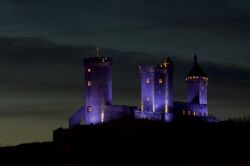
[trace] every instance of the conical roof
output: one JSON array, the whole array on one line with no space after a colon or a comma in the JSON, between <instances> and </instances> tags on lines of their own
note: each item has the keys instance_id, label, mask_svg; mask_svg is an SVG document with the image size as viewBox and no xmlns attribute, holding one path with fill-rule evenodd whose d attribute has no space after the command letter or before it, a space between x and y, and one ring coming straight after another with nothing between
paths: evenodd
<instances>
[{"instance_id":1,"label":"conical roof","mask_svg":"<svg viewBox=\"0 0 250 166\"><path fill-rule=\"evenodd\" d=\"M188 76L199 76L208 77L197 62L197 56L195 53L194 58L194 63L192 68L187 75Z\"/></svg>"}]
</instances>

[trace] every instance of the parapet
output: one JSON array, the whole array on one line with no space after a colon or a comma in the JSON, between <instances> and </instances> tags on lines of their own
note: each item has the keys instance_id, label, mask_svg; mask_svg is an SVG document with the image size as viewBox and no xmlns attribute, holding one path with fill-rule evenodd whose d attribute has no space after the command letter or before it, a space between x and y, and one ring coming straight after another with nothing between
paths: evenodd
<instances>
[{"instance_id":1,"label":"parapet","mask_svg":"<svg viewBox=\"0 0 250 166\"><path fill-rule=\"evenodd\" d=\"M112 66L112 58L110 57L87 57L89 58L84 58L83 63L85 66Z\"/></svg>"},{"instance_id":2,"label":"parapet","mask_svg":"<svg viewBox=\"0 0 250 166\"><path fill-rule=\"evenodd\" d=\"M154 66L144 65L140 65L139 68L140 72L146 72L153 73L154 71Z\"/></svg>"}]
</instances>

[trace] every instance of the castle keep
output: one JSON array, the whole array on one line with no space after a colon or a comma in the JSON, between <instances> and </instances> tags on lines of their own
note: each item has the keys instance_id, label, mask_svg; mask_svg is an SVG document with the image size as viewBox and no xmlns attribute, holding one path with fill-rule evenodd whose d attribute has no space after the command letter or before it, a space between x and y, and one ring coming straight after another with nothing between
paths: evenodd
<instances>
[{"instance_id":1,"label":"castle keep","mask_svg":"<svg viewBox=\"0 0 250 166\"><path fill-rule=\"evenodd\" d=\"M72 127L79 124L85 124L85 125L101 123L120 118L127 115L136 119L144 119L159 120L169 122L180 116L191 116L206 117L208 116L207 101L207 93L208 77L199 65L197 61L197 56L194 54L194 62L192 68L185 78L187 89L187 102L173 101L173 64L169 57L159 65L149 66L143 65L139 66L139 69L141 81L141 106L137 107L118 105L112 105L112 59L109 57L93 57L85 58L83 63L85 71L84 94L84 105L75 113L69 118L69 126Z\"/></svg>"}]
</instances>

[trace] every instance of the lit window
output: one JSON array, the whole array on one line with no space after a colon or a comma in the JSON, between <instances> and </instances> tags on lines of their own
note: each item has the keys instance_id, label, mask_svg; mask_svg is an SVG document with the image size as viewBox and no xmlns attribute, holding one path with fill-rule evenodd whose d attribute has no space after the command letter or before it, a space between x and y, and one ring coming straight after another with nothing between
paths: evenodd
<instances>
[{"instance_id":1,"label":"lit window","mask_svg":"<svg viewBox=\"0 0 250 166\"><path fill-rule=\"evenodd\" d=\"M148 96L146 99L148 102L150 100Z\"/></svg>"},{"instance_id":2,"label":"lit window","mask_svg":"<svg viewBox=\"0 0 250 166\"><path fill-rule=\"evenodd\" d=\"M105 62L105 60L106 59L102 58L102 62Z\"/></svg>"},{"instance_id":3,"label":"lit window","mask_svg":"<svg viewBox=\"0 0 250 166\"><path fill-rule=\"evenodd\" d=\"M149 84L150 82L149 78L148 80L147 78L146 83Z\"/></svg>"},{"instance_id":4,"label":"lit window","mask_svg":"<svg viewBox=\"0 0 250 166\"><path fill-rule=\"evenodd\" d=\"M163 80L161 79L159 79L159 84L162 84L163 82Z\"/></svg>"},{"instance_id":5,"label":"lit window","mask_svg":"<svg viewBox=\"0 0 250 166\"><path fill-rule=\"evenodd\" d=\"M165 103L165 113L168 113L168 106L166 102Z\"/></svg>"},{"instance_id":6,"label":"lit window","mask_svg":"<svg viewBox=\"0 0 250 166\"><path fill-rule=\"evenodd\" d=\"M197 113L193 112L193 116L196 116L196 114Z\"/></svg>"},{"instance_id":7,"label":"lit window","mask_svg":"<svg viewBox=\"0 0 250 166\"><path fill-rule=\"evenodd\" d=\"M89 68L86 70L89 72L91 72L91 69Z\"/></svg>"},{"instance_id":8,"label":"lit window","mask_svg":"<svg viewBox=\"0 0 250 166\"><path fill-rule=\"evenodd\" d=\"M92 107L90 106L88 106L87 109L88 112L92 112Z\"/></svg>"},{"instance_id":9,"label":"lit window","mask_svg":"<svg viewBox=\"0 0 250 166\"><path fill-rule=\"evenodd\" d=\"M190 113L192 112L188 111L188 115L192 114Z\"/></svg>"},{"instance_id":10,"label":"lit window","mask_svg":"<svg viewBox=\"0 0 250 166\"><path fill-rule=\"evenodd\" d=\"M186 113L184 109L182 113L183 113L184 116Z\"/></svg>"},{"instance_id":11,"label":"lit window","mask_svg":"<svg viewBox=\"0 0 250 166\"><path fill-rule=\"evenodd\" d=\"M90 86L91 86L91 81L87 81L87 85Z\"/></svg>"},{"instance_id":12,"label":"lit window","mask_svg":"<svg viewBox=\"0 0 250 166\"><path fill-rule=\"evenodd\" d=\"M104 112L102 110L101 115L101 123L105 122L104 121Z\"/></svg>"}]
</instances>

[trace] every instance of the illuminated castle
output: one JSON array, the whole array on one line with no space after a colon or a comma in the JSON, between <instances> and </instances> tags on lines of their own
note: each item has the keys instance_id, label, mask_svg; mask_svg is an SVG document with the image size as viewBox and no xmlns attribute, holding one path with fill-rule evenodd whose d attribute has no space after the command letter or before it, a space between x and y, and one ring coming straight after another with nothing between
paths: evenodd
<instances>
[{"instance_id":1,"label":"illuminated castle","mask_svg":"<svg viewBox=\"0 0 250 166\"><path fill-rule=\"evenodd\" d=\"M208 116L207 101L207 92L208 78L197 62L197 56L194 54L194 63L192 68L186 76L187 92L187 102L173 101L173 64L169 57L161 65L149 66L141 65L139 68L141 80L141 108L137 107L118 105L112 105L112 59L108 57L99 57L99 47L97 50L97 57L90 57L84 59L85 76L84 105L74 114L69 119L69 126L71 127L80 124L96 124L105 122L127 116L137 119L144 119L159 120L169 122L180 116L196 116L205 118Z\"/></svg>"}]
</instances>

